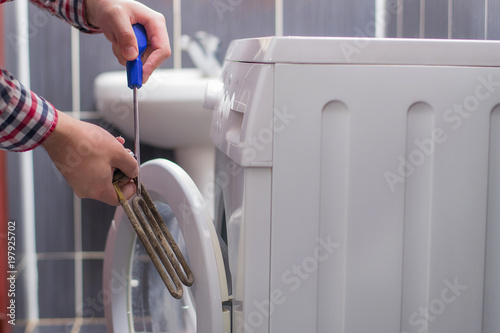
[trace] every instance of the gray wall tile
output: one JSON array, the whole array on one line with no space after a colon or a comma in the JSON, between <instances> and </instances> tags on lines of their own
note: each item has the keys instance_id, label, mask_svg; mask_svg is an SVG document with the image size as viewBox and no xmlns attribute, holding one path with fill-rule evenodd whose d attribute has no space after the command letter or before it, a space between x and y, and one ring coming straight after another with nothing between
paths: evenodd
<instances>
[{"instance_id":1,"label":"gray wall tile","mask_svg":"<svg viewBox=\"0 0 500 333\"><path fill-rule=\"evenodd\" d=\"M425 38L448 38L448 0L433 0L431 1L427 0L425 4Z\"/></svg>"},{"instance_id":2,"label":"gray wall tile","mask_svg":"<svg viewBox=\"0 0 500 333\"><path fill-rule=\"evenodd\" d=\"M13 3L6 3L2 4L4 12L2 25L3 24L5 35L4 43L6 44L1 46L4 48L5 62L5 68L15 76L19 75L18 74L17 70L18 60L18 56L15 50L15 43L18 37L18 36L15 32L15 28L16 24L15 19L15 10Z\"/></svg>"},{"instance_id":3,"label":"gray wall tile","mask_svg":"<svg viewBox=\"0 0 500 333\"><path fill-rule=\"evenodd\" d=\"M38 292L39 296L39 314L40 318L75 318L75 268L73 260L38 260L39 286Z\"/></svg>"},{"instance_id":4,"label":"gray wall tile","mask_svg":"<svg viewBox=\"0 0 500 333\"><path fill-rule=\"evenodd\" d=\"M83 325L81 328L80 333L106 333L108 332L106 326L107 325L101 325L93 324L95 325L90 324L88 325Z\"/></svg>"},{"instance_id":5,"label":"gray wall tile","mask_svg":"<svg viewBox=\"0 0 500 333\"><path fill-rule=\"evenodd\" d=\"M453 0L452 19L452 38L457 39L484 39L485 9L485 4L484 0L475 1L465 0Z\"/></svg>"},{"instance_id":6,"label":"gray wall tile","mask_svg":"<svg viewBox=\"0 0 500 333\"><path fill-rule=\"evenodd\" d=\"M490 39L496 39L494 40L500 39L500 22L499 18L500 14L500 0L489 0L488 3L488 23L487 38Z\"/></svg>"},{"instance_id":7,"label":"gray wall tile","mask_svg":"<svg viewBox=\"0 0 500 333\"><path fill-rule=\"evenodd\" d=\"M24 333L26 329L26 326L25 325L16 323L16 325L12 327L12 333Z\"/></svg>"},{"instance_id":8,"label":"gray wall tile","mask_svg":"<svg viewBox=\"0 0 500 333\"><path fill-rule=\"evenodd\" d=\"M36 244L37 252L65 252L74 250L74 229L73 206L73 193L71 189L50 159L45 151L41 148L34 149L34 154L35 200L36 236Z\"/></svg>"},{"instance_id":9,"label":"gray wall tile","mask_svg":"<svg viewBox=\"0 0 500 333\"><path fill-rule=\"evenodd\" d=\"M103 34L94 35L81 33L80 36L80 74L81 96L81 103L80 108L85 111L95 111L96 109L94 95L94 83L95 77L101 73L107 71L124 70L124 67L119 64L114 55L110 43Z\"/></svg>"},{"instance_id":10,"label":"gray wall tile","mask_svg":"<svg viewBox=\"0 0 500 333\"><path fill-rule=\"evenodd\" d=\"M63 326L59 325L46 325L42 326L37 326L33 331L33 333L70 333L73 326L74 325L67 325Z\"/></svg>"},{"instance_id":11,"label":"gray wall tile","mask_svg":"<svg viewBox=\"0 0 500 333\"><path fill-rule=\"evenodd\" d=\"M484 39L485 21L485 0L474 1L466 0L425 0L425 38L448 38L448 13L449 5L451 5L452 30L451 33L453 39ZM403 0L403 37L416 37L418 31L420 16L420 12L419 8L421 0ZM489 0L488 5L489 13L488 30L494 40L500 36L499 25L496 19L496 14L500 9L499 0ZM396 15L392 15L388 26L387 33L388 37L397 37L397 19ZM398 0L387 0L388 6L394 7Z\"/></svg>"},{"instance_id":12,"label":"gray wall tile","mask_svg":"<svg viewBox=\"0 0 500 333\"><path fill-rule=\"evenodd\" d=\"M29 40L30 52L31 76L31 89L51 102L57 109L65 111L71 110L71 58L70 39L71 29L70 25L59 19L52 17L47 11L40 9L34 5L30 4L29 8L30 36Z\"/></svg>"},{"instance_id":13,"label":"gray wall tile","mask_svg":"<svg viewBox=\"0 0 500 333\"><path fill-rule=\"evenodd\" d=\"M419 38L420 28L420 0L408 0L404 1L403 14L403 33L402 38Z\"/></svg>"},{"instance_id":14,"label":"gray wall tile","mask_svg":"<svg viewBox=\"0 0 500 333\"><path fill-rule=\"evenodd\" d=\"M83 305L82 311L84 318L104 318L104 304L108 297L104 297L102 290L102 284L103 262L102 260L83 260Z\"/></svg>"},{"instance_id":15,"label":"gray wall tile","mask_svg":"<svg viewBox=\"0 0 500 333\"><path fill-rule=\"evenodd\" d=\"M94 200L86 199L82 199L82 251L104 251L105 247L105 244L108 232L116 207L111 206Z\"/></svg>"},{"instance_id":16,"label":"gray wall tile","mask_svg":"<svg viewBox=\"0 0 500 333\"><path fill-rule=\"evenodd\" d=\"M365 36L374 37L375 7L375 1L369 0L304 0L288 0L284 2L284 35L317 36Z\"/></svg>"},{"instance_id":17,"label":"gray wall tile","mask_svg":"<svg viewBox=\"0 0 500 333\"><path fill-rule=\"evenodd\" d=\"M387 0L386 3L387 12L386 23L386 37L394 38L398 36L398 16L403 12L404 6L400 6L398 0ZM400 14L397 13L400 12Z\"/></svg>"},{"instance_id":18,"label":"gray wall tile","mask_svg":"<svg viewBox=\"0 0 500 333\"><path fill-rule=\"evenodd\" d=\"M229 44L234 39L275 35L275 13L274 2L267 0L243 0L229 1L223 0L219 1L207 0L191 0L189 1L182 1L182 33L187 35L192 36L198 31L202 30L218 36L221 41L218 56L219 60L222 60ZM184 55L182 60L183 62L183 67L194 67L188 56Z\"/></svg>"}]
</instances>

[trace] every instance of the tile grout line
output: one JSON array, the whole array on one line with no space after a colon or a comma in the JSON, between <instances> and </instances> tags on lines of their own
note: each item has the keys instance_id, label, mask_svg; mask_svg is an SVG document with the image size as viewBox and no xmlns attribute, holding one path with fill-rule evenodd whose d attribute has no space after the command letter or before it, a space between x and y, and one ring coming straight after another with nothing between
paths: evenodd
<instances>
[{"instance_id":1,"label":"tile grout line","mask_svg":"<svg viewBox=\"0 0 500 333\"><path fill-rule=\"evenodd\" d=\"M283 36L284 26L284 5L283 0L275 0L275 35L278 36Z\"/></svg>"},{"instance_id":2,"label":"tile grout line","mask_svg":"<svg viewBox=\"0 0 500 333\"><path fill-rule=\"evenodd\" d=\"M78 254L82 260L88 259L89 260L104 260L104 251L98 252L100 251L83 251L78 253L76 252L45 252L37 253L37 258L40 262L40 260L75 260ZM21 260L20 267L23 262Z\"/></svg>"},{"instance_id":3,"label":"tile grout line","mask_svg":"<svg viewBox=\"0 0 500 333\"><path fill-rule=\"evenodd\" d=\"M26 324L25 333L30 333L34 331L37 327L58 326L76 326L81 329L82 325L106 325L106 317L95 317L93 318L40 318L38 322L30 322L24 319L19 319L19 321L16 320L16 325L22 326Z\"/></svg>"},{"instance_id":4,"label":"tile grout line","mask_svg":"<svg viewBox=\"0 0 500 333\"><path fill-rule=\"evenodd\" d=\"M81 98L80 87L80 39L79 30L73 27L71 29L71 70L72 92L72 115L77 119L81 120L80 113L80 102Z\"/></svg>"},{"instance_id":5,"label":"tile grout line","mask_svg":"<svg viewBox=\"0 0 500 333\"><path fill-rule=\"evenodd\" d=\"M182 66L182 41L181 43L182 35L182 28L181 5L181 0L173 0L173 43L172 47L173 51L173 69L180 69Z\"/></svg>"},{"instance_id":6,"label":"tile grout line","mask_svg":"<svg viewBox=\"0 0 500 333\"><path fill-rule=\"evenodd\" d=\"M425 38L425 13L426 5L425 0L420 0L420 8L419 27L419 38Z\"/></svg>"},{"instance_id":7,"label":"tile grout line","mask_svg":"<svg viewBox=\"0 0 500 333\"><path fill-rule=\"evenodd\" d=\"M453 15L453 0L448 0L448 35L448 39L451 39L452 38L452 34L453 22L452 23Z\"/></svg>"},{"instance_id":8,"label":"tile grout line","mask_svg":"<svg viewBox=\"0 0 500 333\"><path fill-rule=\"evenodd\" d=\"M489 4L488 0L485 0L485 5L484 16L485 20L484 27L484 39L487 40L488 38L488 10Z\"/></svg>"},{"instance_id":9,"label":"tile grout line","mask_svg":"<svg viewBox=\"0 0 500 333\"><path fill-rule=\"evenodd\" d=\"M404 4L403 0L396 0L397 2L397 33L396 31L397 38L402 38L403 36L403 18Z\"/></svg>"},{"instance_id":10,"label":"tile grout line","mask_svg":"<svg viewBox=\"0 0 500 333\"><path fill-rule=\"evenodd\" d=\"M81 199L76 196L76 194L73 194L73 202L74 234L74 249L75 253L74 262L74 266L75 304L75 316L79 319L82 315L83 309L80 307L83 302L83 274L82 245L82 216ZM71 57L72 89L72 114L76 119L80 120L80 102L81 98L80 75L80 38L79 31L75 28L71 28Z\"/></svg>"},{"instance_id":11,"label":"tile grout line","mask_svg":"<svg viewBox=\"0 0 500 333\"><path fill-rule=\"evenodd\" d=\"M21 215L26 231L24 235L24 258L26 262L26 277L24 283L26 290L26 316L30 323L36 324L39 318L38 285L38 270L36 258L36 239L35 232L36 228L35 203L35 198L34 193L35 189L33 157L33 152L29 151L20 154L21 184ZM17 67L19 81L23 83L26 88L30 89L30 67L29 28L29 10L27 1L19 1L14 3L16 34L22 37L17 39L15 47L19 58L18 59Z\"/></svg>"},{"instance_id":12,"label":"tile grout line","mask_svg":"<svg viewBox=\"0 0 500 333\"><path fill-rule=\"evenodd\" d=\"M25 333L31 333L35 331L36 327L38 322L36 321L28 320L28 323L25 329Z\"/></svg>"},{"instance_id":13,"label":"tile grout line","mask_svg":"<svg viewBox=\"0 0 500 333\"><path fill-rule=\"evenodd\" d=\"M76 317L73 326L71 330L71 333L79 333L83 324L83 319L80 317Z\"/></svg>"},{"instance_id":14,"label":"tile grout line","mask_svg":"<svg viewBox=\"0 0 500 333\"><path fill-rule=\"evenodd\" d=\"M375 37L378 38L385 38L387 33L386 32L387 23L386 18L387 9L386 8L386 0L375 0Z\"/></svg>"}]
</instances>

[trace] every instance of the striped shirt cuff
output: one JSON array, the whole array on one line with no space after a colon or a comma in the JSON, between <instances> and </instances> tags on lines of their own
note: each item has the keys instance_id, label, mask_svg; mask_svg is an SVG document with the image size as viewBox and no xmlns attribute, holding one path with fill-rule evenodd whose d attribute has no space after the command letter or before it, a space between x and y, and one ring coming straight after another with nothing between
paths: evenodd
<instances>
[{"instance_id":1,"label":"striped shirt cuff","mask_svg":"<svg viewBox=\"0 0 500 333\"><path fill-rule=\"evenodd\" d=\"M0 149L19 152L33 149L40 145L53 131L57 123L57 112L55 108L44 99L22 86L10 73L2 69L0 76Z\"/></svg>"}]
</instances>

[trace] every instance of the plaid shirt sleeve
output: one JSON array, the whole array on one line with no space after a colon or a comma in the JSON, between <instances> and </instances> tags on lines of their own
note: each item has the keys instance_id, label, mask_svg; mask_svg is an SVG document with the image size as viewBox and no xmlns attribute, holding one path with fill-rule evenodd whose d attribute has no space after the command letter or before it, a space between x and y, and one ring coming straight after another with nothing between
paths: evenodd
<instances>
[{"instance_id":1,"label":"plaid shirt sleeve","mask_svg":"<svg viewBox=\"0 0 500 333\"><path fill-rule=\"evenodd\" d=\"M31 0L31 2L41 8L48 10L51 14L56 16L64 20L83 32L92 33L97 33L102 31L97 28L92 26L86 21L85 12L85 0ZM7 2L13 0L0 0L0 4Z\"/></svg>"},{"instance_id":2,"label":"plaid shirt sleeve","mask_svg":"<svg viewBox=\"0 0 500 333\"><path fill-rule=\"evenodd\" d=\"M9 72L0 68L0 149L20 152L34 149L44 141L56 127L57 121L57 111L49 102L22 86ZM36 5L47 10L52 14L64 20L80 30L89 33L97 33L101 31L90 25L85 19L85 0L30 0ZM0 0L1 4L12 0Z\"/></svg>"},{"instance_id":3,"label":"plaid shirt sleeve","mask_svg":"<svg viewBox=\"0 0 500 333\"><path fill-rule=\"evenodd\" d=\"M5 70L1 69L0 74L0 149L20 152L30 150L35 148L42 143L55 128L57 121L57 113L55 108L45 100L29 90L23 87L10 73Z\"/></svg>"},{"instance_id":4,"label":"plaid shirt sleeve","mask_svg":"<svg viewBox=\"0 0 500 333\"><path fill-rule=\"evenodd\" d=\"M85 12L85 0L29 0L34 4L49 11L51 14L56 16L64 20L83 32L90 33L95 33L102 32L97 28L92 26L86 21ZM0 0L1 1L7 1L5 0Z\"/></svg>"}]
</instances>

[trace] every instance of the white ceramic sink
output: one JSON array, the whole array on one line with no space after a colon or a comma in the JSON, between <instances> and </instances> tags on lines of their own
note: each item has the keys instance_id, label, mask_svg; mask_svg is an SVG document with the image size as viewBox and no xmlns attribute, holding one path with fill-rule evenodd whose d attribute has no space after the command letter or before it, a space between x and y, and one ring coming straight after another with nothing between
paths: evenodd
<instances>
[{"instance_id":1,"label":"white ceramic sink","mask_svg":"<svg viewBox=\"0 0 500 333\"><path fill-rule=\"evenodd\" d=\"M210 145L210 128L212 111L203 108L206 85L209 79L204 77L199 69L158 69L138 91L140 122L140 138L142 143L146 143L158 147L176 149L181 147L206 145ZM94 88L98 112L126 136L133 139L133 121L132 90L127 87L126 71L102 73L96 78Z\"/></svg>"},{"instance_id":2,"label":"white ceramic sink","mask_svg":"<svg viewBox=\"0 0 500 333\"><path fill-rule=\"evenodd\" d=\"M138 90L139 110L140 142L158 147L173 149L176 163L182 167L192 178L207 201L210 213L213 217L213 176L215 164L215 149L210 138L210 131L212 114L211 110L205 109L203 105L207 83L210 79L203 76L202 72L197 69L164 69L155 71L148 81ZM126 71L102 73L96 78L94 88L98 112L124 135L130 139L134 138L133 92L127 85Z\"/></svg>"}]
</instances>

